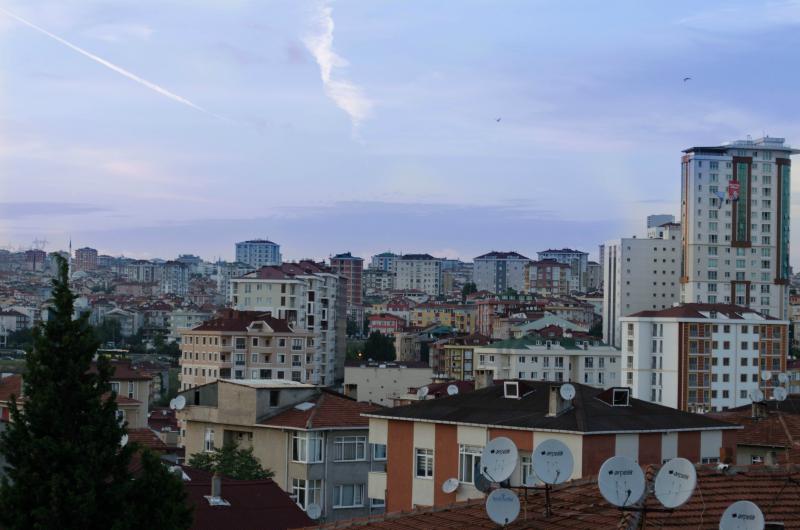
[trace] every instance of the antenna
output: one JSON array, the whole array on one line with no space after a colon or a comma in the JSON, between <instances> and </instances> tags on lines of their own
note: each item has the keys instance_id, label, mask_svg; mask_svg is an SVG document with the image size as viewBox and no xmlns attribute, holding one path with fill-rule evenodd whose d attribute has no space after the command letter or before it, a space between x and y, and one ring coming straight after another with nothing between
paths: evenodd
<instances>
[{"instance_id":1,"label":"antenna","mask_svg":"<svg viewBox=\"0 0 800 530\"><path fill-rule=\"evenodd\" d=\"M519 516L520 508L520 502L518 497L512 490L501 488L493 491L487 498L485 506L487 514L492 521L499 525L505 526L514 521Z\"/></svg>"},{"instance_id":2,"label":"antenna","mask_svg":"<svg viewBox=\"0 0 800 530\"><path fill-rule=\"evenodd\" d=\"M457 395L459 392L458 386L454 384L450 384L449 386L448 384L447 391L448 395L452 396L453 395Z\"/></svg>"},{"instance_id":3,"label":"antenna","mask_svg":"<svg viewBox=\"0 0 800 530\"><path fill-rule=\"evenodd\" d=\"M320 505L312 503L307 506L306 510L307 516L313 520L316 520L320 518L322 511Z\"/></svg>"},{"instance_id":4,"label":"antenna","mask_svg":"<svg viewBox=\"0 0 800 530\"><path fill-rule=\"evenodd\" d=\"M510 477L516 467L518 458L518 453L517 448L513 441L505 437L500 437L492 439L484 448L481 457L481 473L493 482L501 482Z\"/></svg>"},{"instance_id":5,"label":"antenna","mask_svg":"<svg viewBox=\"0 0 800 530\"><path fill-rule=\"evenodd\" d=\"M784 401L787 397L788 393L786 389L782 387L777 387L773 389L773 397L778 401Z\"/></svg>"},{"instance_id":6,"label":"antenna","mask_svg":"<svg viewBox=\"0 0 800 530\"><path fill-rule=\"evenodd\" d=\"M186 398L182 395L178 395L174 400L175 406L175 410L181 410L185 407L186 403Z\"/></svg>"},{"instance_id":7,"label":"antenna","mask_svg":"<svg viewBox=\"0 0 800 530\"><path fill-rule=\"evenodd\" d=\"M721 517L719 526L720 530L763 530L765 523L763 514L757 505L749 501L737 501L730 505L724 512Z\"/></svg>"},{"instance_id":8,"label":"antenna","mask_svg":"<svg viewBox=\"0 0 800 530\"><path fill-rule=\"evenodd\" d=\"M569 401L573 399L576 394L576 390L574 386L569 383L561 385L559 391L561 396L564 400Z\"/></svg>"},{"instance_id":9,"label":"antenna","mask_svg":"<svg viewBox=\"0 0 800 530\"><path fill-rule=\"evenodd\" d=\"M445 480L442 486L442 491L447 494L455 492L458 488L460 484L458 478L450 478Z\"/></svg>"},{"instance_id":10,"label":"antenna","mask_svg":"<svg viewBox=\"0 0 800 530\"><path fill-rule=\"evenodd\" d=\"M561 441L554 439L548 439L541 443L537 446L532 457L532 463L534 471L537 477L547 484L559 484L569 480L572 474L574 465L574 458L569 448Z\"/></svg>"},{"instance_id":11,"label":"antenna","mask_svg":"<svg viewBox=\"0 0 800 530\"><path fill-rule=\"evenodd\" d=\"M428 394L429 390L427 386L425 386L419 388L416 393L416 396L420 399L424 400Z\"/></svg>"},{"instance_id":12,"label":"antenna","mask_svg":"<svg viewBox=\"0 0 800 530\"><path fill-rule=\"evenodd\" d=\"M661 467L655 479L654 486L654 495L665 508L677 508L686 502L691 496L696 485L697 479L696 471L694 466L689 460L682 458L673 458Z\"/></svg>"},{"instance_id":13,"label":"antenna","mask_svg":"<svg viewBox=\"0 0 800 530\"><path fill-rule=\"evenodd\" d=\"M644 493L645 489L645 476L638 464L631 458L623 456L616 456L606 460L599 470L598 479L598 486L603 497L610 503L619 507L629 506L639 501Z\"/></svg>"}]
</instances>

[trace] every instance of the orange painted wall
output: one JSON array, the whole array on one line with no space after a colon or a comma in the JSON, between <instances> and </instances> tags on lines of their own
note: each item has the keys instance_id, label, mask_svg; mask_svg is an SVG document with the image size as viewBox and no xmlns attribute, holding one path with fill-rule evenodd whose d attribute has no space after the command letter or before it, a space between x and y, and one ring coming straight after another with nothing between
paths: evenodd
<instances>
[{"instance_id":1,"label":"orange painted wall","mask_svg":"<svg viewBox=\"0 0 800 530\"><path fill-rule=\"evenodd\" d=\"M690 432L678 432L678 456L688 459L691 463L700 463L700 443L701 433L698 431Z\"/></svg>"},{"instance_id":2,"label":"orange painted wall","mask_svg":"<svg viewBox=\"0 0 800 530\"><path fill-rule=\"evenodd\" d=\"M448 494L443 492L441 486L448 479L453 477L458 478L459 454L457 434L457 425L436 424L435 429L434 490L434 504L438 506L452 503L456 501L456 492Z\"/></svg>"},{"instance_id":3,"label":"orange painted wall","mask_svg":"<svg viewBox=\"0 0 800 530\"><path fill-rule=\"evenodd\" d=\"M525 431L505 429L489 429L489 440L499 437L506 437L512 440L520 451L532 452L533 448L533 431Z\"/></svg>"},{"instance_id":4,"label":"orange painted wall","mask_svg":"<svg viewBox=\"0 0 800 530\"><path fill-rule=\"evenodd\" d=\"M393 421L388 421L387 443L387 480L386 513L412 509L413 465L413 422L407 421Z\"/></svg>"},{"instance_id":5,"label":"orange painted wall","mask_svg":"<svg viewBox=\"0 0 800 530\"><path fill-rule=\"evenodd\" d=\"M604 461L610 457L614 456L616 448L616 435L612 434L605 434L603 435L587 435L583 436L582 464L582 476L585 477L597 474Z\"/></svg>"}]
</instances>

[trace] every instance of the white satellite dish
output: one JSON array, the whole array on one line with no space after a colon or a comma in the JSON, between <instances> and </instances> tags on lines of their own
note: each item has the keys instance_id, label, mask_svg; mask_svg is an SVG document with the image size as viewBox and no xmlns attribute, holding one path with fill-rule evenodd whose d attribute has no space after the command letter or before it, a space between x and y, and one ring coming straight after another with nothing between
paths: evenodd
<instances>
[{"instance_id":1,"label":"white satellite dish","mask_svg":"<svg viewBox=\"0 0 800 530\"><path fill-rule=\"evenodd\" d=\"M181 410L185 407L186 403L186 398L182 395L175 397L175 409L177 410Z\"/></svg>"},{"instance_id":2,"label":"white satellite dish","mask_svg":"<svg viewBox=\"0 0 800 530\"><path fill-rule=\"evenodd\" d=\"M783 401L787 398L788 394L787 390L785 388L781 387L777 387L773 389L773 396L775 400L779 401Z\"/></svg>"},{"instance_id":3,"label":"white satellite dish","mask_svg":"<svg viewBox=\"0 0 800 530\"><path fill-rule=\"evenodd\" d=\"M785 373L779 373L778 376L778 380L780 384L786 384L788 381L788 375Z\"/></svg>"},{"instance_id":4,"label":"white satellite dish","mask_svg":"<svg viewBox=\"0 0 800 530\"><path fill-rule=\"evenodd\" d=\"M762 402L764 400L764 396L763 392L759 389L757 389L753 391L752 390L751 401L758 403L758 402Z\"/></svg>"},{"instance_id":5,"label":"white satellite dish","mask_svg":"<svg viewBox=\"0 0 800 530\"><path fill-rule=\"evenodd\" d=\"M606 460L599 470L598 479L598 486L603 497L611 504L621 507L629 506L639 501L644 493L645 487L645 476L638 463L629 457L621 456L616 456Z\"/></svg>"},{"instance_id":6,"label":"white satellite dish","mask_svg":"<svg viewBox=\"0 0 800 530\"><path fill-rule=\"evenodd\" d=\"M726 509L721 518L719 526L720 530L763 530L765 523L763 514L757 505L749 501L737 501L732 504Z\"/></svg>"},{"instance_id":7,"label":"white satellite dish","mask_svg":"<svg viewBox=\"0 0 800 530\"><path fill-rule=\"evenodd\" d=\"M499 437L493 439L484 447L481 458L481 473L493 482L501 482L510 477L516 467L518 458L518 453L517 448L513 441L505 437Z\"/></svg>"},{"instance_id":8,"label":"white satellite dish","mask_svg":"<svg viewBox=\"0 0 800 530\"><path fill-rule=\"evenodd\" d=\"M563 399L568 401L574 398L576 394L576 390L574 386L569 383L561 385L559 390L560 394Z\"/></svg>"},{"instance_id":9,"label":"white satellite dish","mask_svg":"<svg viewBox=\"0 0 800 530\"><path fill-rule=\"evenodd\" d=\"M532 463L534 472L539 479L548 484L560 484L570 479L573 471L574 463L574 458L569 448L561 441L554 439L548 439L539 444L534 451L532 458Z\"/></svg>"},{"instance_id":10,"label":"white satellite dish","mask_svg":"<svg viewBox=\"0 0 800 530\"><path fill-rule=\"evenodd\" d=\"M483 474L481 468L481 463L476 459L473 469L473 479L475 488L483 493L487 493L491 488L491 482Z\"/></svg>"},{"instance_id":11,"label":"white satellite dish","mask_svg":"<svg viewBox=\"0 0 800 530\"><path fill-rule=\"evenodd\" d=\"M516 520L520 511L520 503L519 499L515 493L508 489L502 488L493 491L487 498L485 506L488 515L491 520L499 525L505 526Z\"/></svg>"},{"instance_id":12,"label":"white satellite dish","mask_svg":"<svg viewBox=\"0 0 800 530\"><path fill-rule=\"evenodd\" d=\"M121 438L119 443L120 447L124 447L127 445L129 438L127 434L123 434Z\"/></svg>"},{"instance_id":13,"label":"white satellite dish","mask_svg":"<svg viewBox=\"0 0 800 530\"><path fill-rule=\"evenodd\" d=\"M307 516L313 520L318 520L322 512L321 508L318 504L312 503L307 506L306 510Z\"/></svg>"},{"instance_id":14,"label":"white satellite dish","mask_svg":"<svg viewBox=\"0 0 800 530\"><path fill-rule=\"evenodd\" d=\"M682 458L673 458L661 467L655 479L654 486L654 493L656 497L663 506L667 508L677 508L686 502L691 496L696 485L697 479L696 471L694 466L689 460Z\"/></svg>"},{"instance_id":15,"label":"white satellite dish","mask_svg":"<svg viewBox=\"0 0 800 530\"><path fill-rule=\"evenodd\" d=\"M169 403L169 408L173 410L175 410L176 406L175 405L175 399L173 398Z\"/></svg>"},{"instance_id":16,"label":"white satellite dish","mask_svg":"<svg viewBox=\"0 0 800 530\"><path fill-rule=\"evenodd\" d=\"M448 385L447 390L448 395L452 396L453 395L457 395L459 392L458 386L454 385L455 384L452 384Z\"/></svg>"},{"instance_id":17,"label":"white satellite dish","mask_svg":"<svg viewBox=\"0 0 800 530\"><path fill-rule=\"evenodd\" d=\"M766 381L770 380L772 376L771 372L767 370L765 370L761 372L761 378Z\"/></svg>"},{"instance_id":18,"label":"white satellite dish","mask_svg":"<svg viewBox=\"0 0 800 530\"><path fill-rule=\"evenodd\" d=\"M425 399L429 392L428 386L426 386L418 388L416 395L419 399Z\"/></svg>"},{"instance_id":19,"label":"white satellite dish","mask_svg":"<svg viewBox=\"0 0 800 530\"><path fill-rule=\"evenodd\" d=\"M442 486L442 491L449 494L454 492L458 489L459 485L459 480L456 478L450 478L445 480Z\"/></svg>"}]
</instances>

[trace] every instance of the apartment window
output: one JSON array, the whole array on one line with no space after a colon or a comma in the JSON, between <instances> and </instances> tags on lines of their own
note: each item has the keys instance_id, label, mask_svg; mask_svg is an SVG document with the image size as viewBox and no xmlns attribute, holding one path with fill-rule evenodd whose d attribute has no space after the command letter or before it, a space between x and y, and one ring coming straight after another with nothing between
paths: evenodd
<instances>
[{"instance_id":1,"label":"apartment window","mask_svg":"<svg viewBox=\"0 0 800 530\"><path fill-rule=\"evenodd\" d=\"M120 383L118 382L112 382L110 383L111 387L111 391L118 395L119 395L120 389Z\"/></svg>"},{"instance_id":2,"label":"apartment window","mask_svg":"<svg viewBox=\"0 0 800 530\"><path fill-rule=\"evenodd\" d=\"M260 340L256 337L253 337L252 340L252 346L254 347L258 347L259 341Z\"/></svg>"},{"instance_id":3,"label":"apartment window","mask_svg":"<svg viewBox=\"0 0 800 530\"><path fill-rule=\"evenodd\" d=\"M307 463L318 463L323 461L323 438L321 433L311 432L295 432L292 436L292 460L296 462Z\"/></svg>"},{"instance_id":4,"label":"apartment window","mask_svg":"<svg viewBox=\"0 0 800 530\"><path fill-rule=\"evenodd\" d=\"M350 461L361 461L366 460L366 436L345 436L343 437L336 437L334 441L334 460L339 462Z\"/></svg>"},{"instance_id":5,"label":"apartment window","mask_svg":"<svg viewBox=\"0 0 800 530\"><path fill-rule=\"evenodd\" d=\"M258 363L258 355L257 353L253 353L252 355L251 353L251 363Z\"/></svg>"},{"instance_id":6,"label":"apartment window","mask_svg":"<svg viewBox=\"0 0 800 530\"><path fill-rule=\"evenodd\" d=\"M433 462L434 454L432 449L427 449L415 448L415 476L418 478L433 478Z\"/></svg>"},{"instance_id":7,"label":"apartment window","mask_svg":"<svg viewBox=\"0 0 800 530\"><path fill-rule=\"evenodd\" d=\"M284 348L286 345L286 339L284 338L279 338L278 341L278 346L282 348Z\"/></svg>"},{"instance_id":8,"label":"apartment window","mask_svg":"<svg viewBox=\"0 0 800 530\"><path fill-rule=\"evenodd\" d=\"M477 446L463 445L459 445L459 478L460 482L472 484L474 483L474 473L476 464L479 464L482 452L482 448Z\"/></svg>"},{"instance_id":9,"label":"apartment window","mask_svg":"<svg viewBox=\"0 0 800 530\"><path fill-rule=\"evenodd\" d=\"M372 444L373 448L373 460L387 460L387 446L384 444Z\"/></svg>"},{"instance_id":10,"label":"apartment window","mask_svg":"<svg viewBox=\"0 0 800 530\"><path fill-rule=\"evenodd\" d=\"M303 349L303 339L292 339L292 350L298 351Z\"/></svg>"},{"instance_id":11,"label":"apartment window","mask_svg":"<svg viewBox=\"0 0 800 530\"><path fill-rule=\"evenodd\" d=\"M245 349L246 345L245 342L245 338L237 338L239 337L235 338L235 348L238 349Z\"/></svg>"},{"instance_id":12,"label":"apartment window","mask_svg":"<svg viewBox=\"0 0 800 530\"><path fill-rule=\"evenodd\" d=\"M362 507L364 504L363 500L364 496L364 484L348 484L344 485L336 485L334 491L333 508L347 508Z\"/></svg>"},{"instance_id":13,"label":"apartment window","mask_svg":"<svg viewBox=\"0 0 800 530\"><path fill-rule=\"evenodd\" d=\"M292 479L292 493L295 497L296 503L304 510L306 510L310 504L317 504L321 505L321 480L314 480Z\"/></svg>"},{"instance_id":14,"label":"apartment window","mask_svg":"<svg viewBox=\"0 0 800 530\"><path fill-rule=\"evenodd\" d=\"M204 436L204 452L214 452L214 428L206 428Z\"/></svg>"},{"instance_id":15,"label":"apartment window","mask_svg":"<svg viewBox=\"0 0 800 530\"><path fill-rule=\"evenodd\" d=\"M135 399L135 382L129 380L128 384L128 388L127 397L131 399Z\"/></svg>"}]
</instances>

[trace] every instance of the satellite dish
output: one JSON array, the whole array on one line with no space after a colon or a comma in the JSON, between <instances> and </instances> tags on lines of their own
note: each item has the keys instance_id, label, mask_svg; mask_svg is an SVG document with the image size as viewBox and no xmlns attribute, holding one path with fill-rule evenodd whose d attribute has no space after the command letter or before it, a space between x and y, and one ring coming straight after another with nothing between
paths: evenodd
<instances>
[{"instance_id":1,"label":"satellite dish","mask_svg":"<svg viewBox=\"0 0 800 530\"><path fill-rule=\"evenodd\" d=\"M454 492L458 489L459 485L459 480L456 478L448 478L442 485L442 491L449 494Z\"/></svg>"},{"instance_id":2,"label":"satellite dish","mask_svg":"<svg viewBox=\"0 0 800 530\"><path fill-rule=\"evenodd\" d=\"M764 400L764 396L763 392L759 389L757 389L752 392L751 400L754 402L761 402Z\"/></svg>"},{"instance_id":3,"label":"satellite dish","mask_svg":"<svg viewBox=\"0 0 800 530\"><path fill-rule=\"evenodd\" d=\"M127 445L129 438L127 434L123 434L121 438L119 443L120 447L124 447Z\"/></svg>"},{"instance_id":4,"label":"satellite dish","mask_svg":"<svg viewBox=\"0 0 800 530\"><path fill-rule=\"evenodd\" d=\"M173 410L175 410L176 406L175 405L175 399L173 398L169 403L169 408Z\"/></svg>"},{"instance_id":5,"label":"satellite dish","mask_svg":"<svg viewBox=\"0 0 800 530\"><path fill-rule=\"evenodd\" d=\"M416 396L421 399L425 399L429 392L428 386L424 386L419 388L416 393Z\"/></svg>"},{"instance_id":6,"label":"satellite dish","mask_svg":"<svg viewBox=\"0 0 800 530\"><path fill-rule=\"evenodd\" d=\"M318 520L322 512L321 508L318 504L312 503L307 506L306 510L307 516L313 520Z\"/></svg>"},{"instance_id":7,"label":"satellite dish","mask_svg":"<svg viewBox=\"0 0 800 530\"><path fill-rule=\"evenodd\" d=\"M177 396L174 400L175 404L175 409L177 410L181 410L185 407L186 403L186 399L184 396L180 395L181 396Z\"/></svg>"},{"instance_id":8,"label":"satellite dish","mask_svg":"<svg viewBox=\"0 0 800 530\"><path fill-rule=\"evenodd\" d=\"M575 387L571 383L567 383L560 386L560 394L563 399L568 401L573 399L575 397L576 393Z\"/></svg>"},{"instance_id":9,"label":"satellite dish","mask_svg":"<svg viewBox=\"0 0 800 530\"><path fill-rule=\"evenodd\" d=\"M787 397L788 393L786 389L782 387L777 387L773 389L773 397L778 401L784 401Z\"/></svg>"},{"instance_id":10,"label":"satellite dish","mask_svg":"<svg viewBox=\"0 0 800 530\"><path fill-rule=\"evenodd\" d=\"M493 482L501 482L510 477L516 467L518 458L518 452L516 446L513 441L505 437L500 437L492 439L484 448L481 457L481 471L487 478Z\"/></svg>"},{"instance_id":11,"label":"satellite dish","mask_svg":"<svg viewBox=\"0 0 800 530\"><path fill-rule=\"evenodd\" d=\"M486 510L490 519L497 524L505 526L512 522L518 517L520 510L520 502L518 497L512 490L501 488L493 491L487 498L486 503Z\"/></svg>"},{"instance_id":12,"label":"satellite dish","mask_svg":"<svg viewBox=\"0 0 800 530\"><path fill-rule=\"evenodd\" d=\"M484 476L481 470L481 465L480 461L476 459L473 470L473 480L475 488L480 491L487 494L491 487L491 483L489 479Z\"/></svg>"},{"instance_id":13,"label":"satellite dish","mask_svg":"<svg viewBox=\"0 0 800 530\"><path fill-rule=\"evenodd\" d=\"M765 370L761 372L761 378L766 381L770 380L772 376L771 372L767 370Z\"/></svg>"},{"instance_id":14,"label":"satellite dish","mask_svg":"<svg viewBox=\"0 0 800 530\"><path fill-rule=\"evenodd\" d=\"M778 380L780 384L786 384L788 381L788 375L785 373L779 373L778 376Z\"/></svg>"},{"instance_id":15,"label":"satellite dish","mask_svg":"<svg viewBox=\"0 0 800 530\"><path fill-rule=\"evenodd\" d=\"M539 479L548 484L559 484L569 480L573 472L574 460L573 456L569 448L561 441L554 439L548 439L538 445L535 450L532 457L532 461L534 472Z\"/></svg>"},{"instance_id":16,"label":"satellite dish","mask_svg":"<svg viewBox=\"0 0 800 530\"><path fill-rule=\"evenodd\" d=\"M654 493L656 497L663 506L667 508L677 508L686 502L691 496L696 485L697 479L696 471L694 466L689 460L682 458L673 458L661 467L655 479L654 488Z\"/></svg>"},{"instance_id":17,"label":"satellite dish","mask_svg":"<svg viewBox=\"0 0 800 530\"><path fill-rule=\"evenodd\" d=\"M629 506L639 501L645 491L645 476L638 464L631 458L623 456L616 456L606 460L599 470L598 483L601 494L611 504L621 507Z\"/></svg>"},{"instance_id":18,"label":"satellite dish","mask_svg":"<svg viewBox=\"0 0 800 530\"><path fill-rule=\"evenodd\" d=\"M765 523L763 514L757 505L749 501L737 501L730 505L722 515L719 526L720 530L763 530Z\"/></svg>"},{"instance_id":19,"label":"satellite dish","mask_svg":"<svg viewBox=\"0 0 800 530\"><path fill-rule=\"evenodd\" d=\"M451 385L448 385L447 390L448 395L456 395L460 392L457 386L453 384L449 384Z\"/></svg>"}]
</instances>

